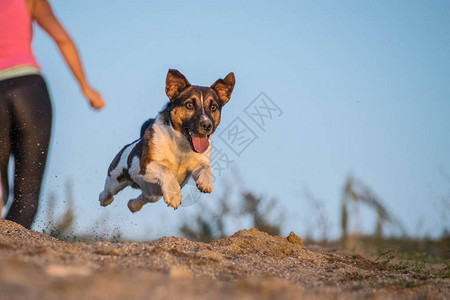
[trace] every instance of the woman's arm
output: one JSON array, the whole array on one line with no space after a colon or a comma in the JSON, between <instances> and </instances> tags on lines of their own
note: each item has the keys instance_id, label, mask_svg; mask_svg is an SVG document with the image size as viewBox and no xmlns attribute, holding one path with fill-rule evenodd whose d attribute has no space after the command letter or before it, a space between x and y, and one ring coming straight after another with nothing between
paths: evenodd
<instances>
[{"instance_id":1,"label":"woman's arm","mask_svg":"<svg viewBox=\"0 0 450 300\"><path fill-rule=\"evenodd\" d=\"M65 30L54 14L52 9L47 0L34 0L32 6L32 14L39 25L41 27L45 30L56 43L66 62L70 68L73 74L79 83L84 95L89 101L92 107L96 109L102 108L105 104L101 96L97 91L93 89L87 81L79 55L75 45L68 33Z\"/></svg>"}]
</instances>

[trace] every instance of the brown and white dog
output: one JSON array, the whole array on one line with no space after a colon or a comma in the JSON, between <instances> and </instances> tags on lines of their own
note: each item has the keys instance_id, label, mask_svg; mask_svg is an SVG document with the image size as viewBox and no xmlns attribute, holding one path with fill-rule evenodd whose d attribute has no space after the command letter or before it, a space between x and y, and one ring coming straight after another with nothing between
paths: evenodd
<instances>
[{"instance_id":1,"label":"brown and white dog","mask_svg":"<svg viewBox=\"0 0 450 300\"><path fill-rule=\"evenodd\" d=\"M99 196L100 205L106 206L112 203L116 194L127 186L141 189L142 194L128 202L128 208L133 212L139 211L145 203L158 201L162 196L167 205L177 209L182 200L181 189L191 176L195 181L198 189L204 193L211 193L213 188L212 167L210 163L211 144L210 139L220 122L222 108L230 99L235 83L234 73L230 73L223 79L219 79L210 87L194 86L190 84L183 74L176 70L170 69L167 75L166 82L166 93L170 101L155 119L151 119L145 122L141 129L141 138L126 146L118 153L110 165L103 192Z\"/></svg>"}]
</instances>

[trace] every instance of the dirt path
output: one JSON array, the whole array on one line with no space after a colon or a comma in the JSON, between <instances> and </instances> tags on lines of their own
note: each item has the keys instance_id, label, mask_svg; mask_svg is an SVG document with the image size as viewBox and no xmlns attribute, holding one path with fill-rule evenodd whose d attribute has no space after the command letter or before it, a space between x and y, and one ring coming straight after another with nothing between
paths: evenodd
<instances>
[{"instance_id":1,"label":"dirt path","mask_svg":"<svg viewBox=\"0 0 450 300\"><path fill-rule=\"evenodd\" d=\"M45 234L27 230L9 221L0 220L0 299L200 299L324 299L446 299L449 295L450 280L403 271L395 271L357 255L334 252L330 250L320 251L310 251L303 246L300 238L292 234L289 238L273 237L254 229L240 231L229 237L206 244L173 237L166 237L144 243L112 243L106 242L84 243L73 243L57 240Z\"/></svg>"}]
</instances>

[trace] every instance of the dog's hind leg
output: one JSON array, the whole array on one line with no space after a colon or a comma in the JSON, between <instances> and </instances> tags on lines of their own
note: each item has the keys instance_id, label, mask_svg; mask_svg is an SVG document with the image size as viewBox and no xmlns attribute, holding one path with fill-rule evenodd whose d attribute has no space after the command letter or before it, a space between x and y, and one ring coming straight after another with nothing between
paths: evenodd
<instances>
[{"instance_id":1,"label":"dog's hind leg","mask_svg":"<svg viewBox=\"0 0 450 300\"><path fill-rule=\"evenodd\" d=\"M137 198L129 200L128 205L129 210L134 213L135 212L139 211L144 205L148 203L152 203L156 202L160 200L162 196L161 188L156 184L145 182L146 183L141 183L142 194L137 197Z\"/></svg>"},{"instance_id":2,"label":"dog's hind leg","mask_svg":"<svg viewBox=\"0 0 450 300\"><path fill-rule=\"evenodd\" d=\"M104 207L112 203L114 199L113 195L105 191L102 191L99 195L99 197L100 205Z\"/></svg>"},{"instance_id":3,"label":"dog's hind leg","mask_svg":"<svg viewBox=\"0 0 450 300\"><path fill-rule=\"evenodd\" d=\"M105 207L106 206L112 203L114 199L114 195L115 195L126 187L131 183L126 180L120 181L118 177L108 175L106 180L105 183L104 191L102 191L99 195L99 199L100 205Z\"/></svg>"},{"instance_id":4,"label":"dog's hind leg","mask_svg":"<svg viewBox=\"0 0 450 300\"><path fill-rule=\"evenodd\" d=\"M128 205L129 210L133 213L141 210L144 205L148 203L155 202L159 201L161 198L161 196L155 196L157 195L149 196L145 196L142 194L137 197L137 198L129 200Z\"/></svg>"},{"instance_id":5,"label":"dog's hind leg","mask_svg":"<svg viewBox=\"0 0 450 300\"><path fill-rule=\"evenodd\" d=\"M129 209L132 213L139 211L146 203L143 198L143 196L141 193L137 198L129 200L128 205L127 205Z\"/></svg>"}]
</instances>

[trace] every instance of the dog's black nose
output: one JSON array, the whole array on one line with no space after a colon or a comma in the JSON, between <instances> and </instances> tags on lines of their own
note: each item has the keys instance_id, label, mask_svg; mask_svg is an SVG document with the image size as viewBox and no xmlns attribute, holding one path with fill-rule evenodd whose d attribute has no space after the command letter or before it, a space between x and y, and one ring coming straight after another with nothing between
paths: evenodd
<instances>
[{"instance_id":1,"label":"dog's black nose","mask_svg":"<svg viewBox=\"0 0 450 300\"><path fill-rule=\"evenodd\" d=\"M203 132L204 130L204 134L209 134L212 128L212 121L208 118L204 118L199 122L200 128Z\"/></svg>"}]
</instances>

